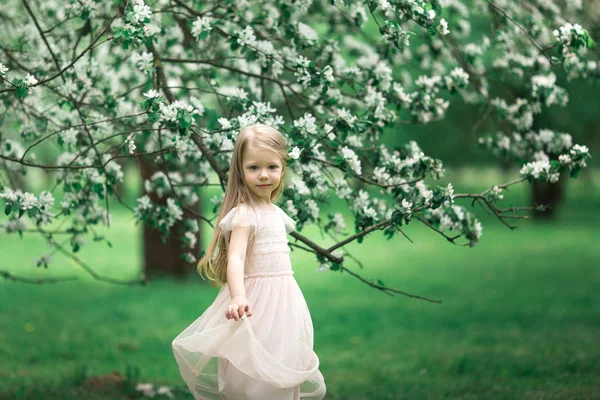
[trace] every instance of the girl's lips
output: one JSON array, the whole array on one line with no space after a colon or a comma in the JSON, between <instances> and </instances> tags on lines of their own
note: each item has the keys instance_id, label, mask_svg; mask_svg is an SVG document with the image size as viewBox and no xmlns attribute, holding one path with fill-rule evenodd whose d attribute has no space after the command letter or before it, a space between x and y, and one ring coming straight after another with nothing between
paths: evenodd
<instances>
[{"instance_id":1,"label":"girl's lips","mask_svg":"<svg viewBox=\"0 0 600 400\"><path fill-rule=\"evenodd\" d=\"M259 188L264 189L265 189L271 185L257 185Z\"/></svg>"}]
</instances>

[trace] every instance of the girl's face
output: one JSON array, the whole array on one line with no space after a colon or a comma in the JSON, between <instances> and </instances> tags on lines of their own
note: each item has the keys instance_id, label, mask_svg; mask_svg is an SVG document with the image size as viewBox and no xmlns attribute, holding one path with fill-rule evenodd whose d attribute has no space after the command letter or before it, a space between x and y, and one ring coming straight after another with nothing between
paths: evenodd
<instances>
[{"instance_id":1,"label":"girl's face","mask_svg":"<svg viewBox=\"0 0 600 400\"><path fill-rule=\"evenodd\" d=\"M251 191L261 203L271 203L271 193L279 186L281 179L283 166L282 161L278 154L271 150L257 147L251 141L246 148L242 156L242 162L244 173L244 177L246 184Z\"/></svg>"}]
</instances>

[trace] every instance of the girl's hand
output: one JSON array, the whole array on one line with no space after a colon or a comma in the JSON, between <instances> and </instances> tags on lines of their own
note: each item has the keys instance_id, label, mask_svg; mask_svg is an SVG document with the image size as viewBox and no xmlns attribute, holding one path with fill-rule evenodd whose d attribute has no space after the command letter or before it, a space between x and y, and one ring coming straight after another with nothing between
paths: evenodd
<instances>
[{"instance_id":1,"label":"girl's hand","mask_svg":"<svg viewBox=\"0 0 600 400\"><path fill-rule=\"evenodd\" d=\"M242 317L245 312L249 318L252 314L248 300L245 296L236 296L231 300L231 304L228 307L226 311L225 315L228 320L233 319L237 321Z\"/></svg>"}]
</instances>

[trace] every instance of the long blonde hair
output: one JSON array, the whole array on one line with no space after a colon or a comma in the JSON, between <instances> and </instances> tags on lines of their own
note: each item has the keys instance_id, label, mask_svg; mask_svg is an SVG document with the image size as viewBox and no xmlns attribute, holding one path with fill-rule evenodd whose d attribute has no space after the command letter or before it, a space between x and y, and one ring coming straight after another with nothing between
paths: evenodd
<instances>
[{"instance_id":1,"label":"long blonde hair","mask_svg":"<svg viewBox=\"0 0 600 400\"><path fill-rule=\"evenodd\" d=\"M252 208L256 207L257 203L256 199L249 189L244 179L243 160L243 154L249 143L275 152L280 156L282 163L282 176L279 184L271 194L271 202L275 202L281 195L284 185L288 155L285 139L281 133L271 126L258 124L248 127L241 131L235 143L232 155L226 191L217 220L213 236L206 252L197 264L197 270L202 277L207 276L215 287L221 286L227 282L228 241L218 223L235 207L242 203L244 203ZM252 235L248 245L246 264L250 265L252 252L254 245L254 235Z\"/></svg>"}]
</instances>

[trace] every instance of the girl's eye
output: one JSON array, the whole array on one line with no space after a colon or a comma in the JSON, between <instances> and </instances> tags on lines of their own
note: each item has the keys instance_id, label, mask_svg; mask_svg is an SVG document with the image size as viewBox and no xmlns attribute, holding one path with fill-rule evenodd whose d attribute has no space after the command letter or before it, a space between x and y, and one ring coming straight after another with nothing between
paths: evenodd
<instances>
[{"instance_id":1,"label":"girl's eye","mask_svg":"<svg viewBox=\"0 0 600 400\"><path fill-rule=\"evenodd\" d=\"M250 166L249 168L252 170L255 170L259 167L255 166Z\"/></svg>"},{"instance_id":2,"label":"girl's eye","mask_svg":"<svg viewBox=\"0 0 600 400\"><path fill-rule=\"evenodd\" d=\"M270 168L272 169L276 169L279 167L276 165L271 165Z\"/></svg>"}]
</instances>

